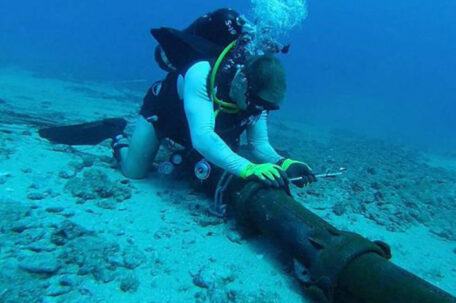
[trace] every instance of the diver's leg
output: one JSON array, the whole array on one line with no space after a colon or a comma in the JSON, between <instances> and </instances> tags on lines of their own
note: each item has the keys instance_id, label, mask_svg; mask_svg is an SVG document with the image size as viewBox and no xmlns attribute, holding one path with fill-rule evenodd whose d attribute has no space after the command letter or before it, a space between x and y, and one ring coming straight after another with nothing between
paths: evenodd
<instances>
[{"instance_id":1,"label":"diver's leg","mask_svg":"<svg viewBox=\"0 0 456 303\"><path fill-rule=\"evenodd\" d=\"M124 147L119 150L119 162L121 171L127 178L138 179L145 177L159 148L160 142L153 124L147 121L141 116L140 116L138 120L134 131L129 143L128 147Z\"/></svg>"},{"instance_id":2,"label":"diver's leg","mask_svg":"<svg viewBox=\"0 0 456 303\"><path fill-rule=\"evenodd\" d=\"M130 142L126 142L124 137L116 138L113 142L114 155L119 162L122 173L127 177L137 179L145 177L159 148L161 139L167 137L168 123L173 123L174 113L171 108L173 103L179 101L176 88L177 74L174 73L167 76L165 80L155 82L147 92L140 111L140 116Z\"/></svg>"}]
</instances>

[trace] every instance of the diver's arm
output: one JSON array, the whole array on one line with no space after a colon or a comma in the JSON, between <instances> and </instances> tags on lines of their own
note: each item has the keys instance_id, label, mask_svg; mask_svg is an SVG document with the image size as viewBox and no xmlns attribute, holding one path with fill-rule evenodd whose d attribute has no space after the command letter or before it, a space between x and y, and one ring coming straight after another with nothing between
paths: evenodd
<instances>
[{"instance_id":1,"label":"diver's arm","mask_svg":"<svg viewBox=\"0 0 456 303\"><path fill-rule=\"evenodd\" d=\"M247 135L248 145L251 152L255 160L262 162L276 163L282 159L283 157L278 154L271 145L269 141L268 134L268 129L267 124L268 114L265 110L261 115L259 119L251 126L247 130Z\"/></svg>"},{"instance_id":2,"label":"diver's arm","mask_svg":"<svg viewBox=\"0 0 456 303\"><path fill-rule=\"evenodd\" d=\"M188 70L185 76L184 93L184 106L186 115L189 125L191 138L193 147L210 162L218 166L231 173L239 176L242 170L250 164L248 160L240 156L231 150L227 144L215 133L215 116L213 103L208 94L207 87L207 79L211 69L210 65L206 60L195 64Z\"/></svg>"},{"instance_id":3,"label":"diver's arm","mask_svg":"<svg viewBox=\"0 0 456 303\"><path fill-rule=\"evenodd\" d=\"M138 120L133 134L130 140L128 148L122 148L120 151L120 167L121 171L125 177L135 179L145 178L149 169L159 147L159 140L152 124L140 116Z\"/></svg>"},{"instance_id":4,"label":"diver's arm","mask_svg":"<svg viewBox=\"0 0 456 303\"><path fill-rule=\"evenodd\" d=\"M257 122L247 129L247 137L250 150L256 160L277 164L285 171L289 179L298 179L291 181L299 187L302 187L316 181L317 180L310 167L306 163L282 157L277 153L269 143L267 125L267 119L268 115L267 112L263 112Z\"/></svg>"}]
</instances>

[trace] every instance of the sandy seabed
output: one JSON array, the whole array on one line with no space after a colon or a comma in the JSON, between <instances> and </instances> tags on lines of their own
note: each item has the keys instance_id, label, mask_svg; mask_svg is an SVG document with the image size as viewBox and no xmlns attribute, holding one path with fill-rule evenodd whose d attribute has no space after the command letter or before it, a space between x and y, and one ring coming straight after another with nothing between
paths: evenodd
<instances>
[{"instance_id":1,"label":"sandy seabed","mask_svg":"<svg viewBox=\"0 0 456 303\"><path fill-rule=\"evenodd\" d=\"M223 220L210 216L207 211L209 198L195 191L187 182L162 175L153 169L146 180L129 180L123 177L112 160L109 141L93 147L71 147L52 144L40 138L36 131L41 127L91 121L109 117L125 117L133 126L144 93L117 83L94 83L48 78L23 70L11 68L0 70L0 269L0 302L307 302L299 281L293 277L293 270L280 251L259 235L248 235L240 230L233 220ZM336 179L322 181L306 189L293 189L294 198L338 228L357 232L373 240L381 240L390 244L393 252L393 262L456 296L456 159L446 156L427 154L418 150L342 131L317 128L298 121L283 123L273 117L270 126L271 141L280 150L285 150L294 157L310 162L317 173L347 167L346 174ZM159 159L166 159L166 149L159 154Z\"/></svg>"}]
</instances>

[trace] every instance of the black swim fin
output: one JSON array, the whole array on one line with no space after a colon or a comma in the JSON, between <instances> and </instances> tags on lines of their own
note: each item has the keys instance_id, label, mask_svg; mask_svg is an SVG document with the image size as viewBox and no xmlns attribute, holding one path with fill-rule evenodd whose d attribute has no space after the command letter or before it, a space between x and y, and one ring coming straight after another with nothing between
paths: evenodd
<instances>
[{"instance_id":1,"label":"black swim fin","mask_svg":"<svg viewBox=\"0 0 456 303\"><path fill-rule=\"evenodd\" d=\"M99 121L74 125L40 129L39 132L40 137L47 139L54 143L70 145L96 145L105 140L116 136L117 135L122 134L128 122L122 118L111 118Z\"/></svg>"}]
</instances>

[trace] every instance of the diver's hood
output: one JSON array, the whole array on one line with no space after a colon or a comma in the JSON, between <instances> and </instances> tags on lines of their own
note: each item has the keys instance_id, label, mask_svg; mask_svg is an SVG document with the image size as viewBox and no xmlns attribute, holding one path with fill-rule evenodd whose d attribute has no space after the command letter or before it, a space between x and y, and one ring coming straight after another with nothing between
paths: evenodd
<instances>
[{"instance_id":1,"label":"diver's hood","mask_svg":"<svg viewBox=\"0 0 456 303\"><path fill-rule=\"evenodd\" d=\"M165 27L160 27L162 28L151 29L151 33L160 45L170 63L175 67L178 71L188 67L192 63L199 60L209 60L217 57L224 48L203 38L183 31Z\"/></svg>"}]
</instances>

